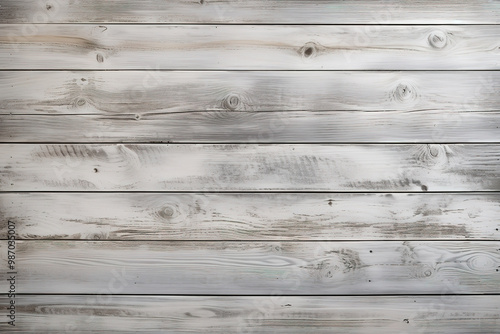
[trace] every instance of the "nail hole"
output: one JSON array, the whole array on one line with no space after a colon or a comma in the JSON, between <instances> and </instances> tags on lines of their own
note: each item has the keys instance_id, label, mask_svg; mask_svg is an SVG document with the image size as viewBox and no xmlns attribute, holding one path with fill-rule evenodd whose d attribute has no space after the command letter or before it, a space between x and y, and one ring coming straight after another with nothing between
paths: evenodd
<instances>
[{"instance_id":1,"label":"nail hole","mask_svg":"<svg viewBox=\"0 0 500 334\"><path fill-rule=\"evenodd\" d=\"M52 5L48 4L46 6L47 11L48 10L52 9Z\"/></svg>"},{"instance_id":2,"label":"nail hole","mask_svg":"<svg viewBox=\"0 0 500 334\"><path fill-rule=\"evenodd\" d=\"M374 251L370 250L369 252L372 253Z\"/></svg>"},{"instance_id":3,"label":"nail hole","mask_svg":"<svg viewBox=\"0 0 500 334\"><path fill-rule=\"evenodd\" d=\"M98 169L96 168L94 168L94 173L98 173Z\"/></svg>"}]
</instances>

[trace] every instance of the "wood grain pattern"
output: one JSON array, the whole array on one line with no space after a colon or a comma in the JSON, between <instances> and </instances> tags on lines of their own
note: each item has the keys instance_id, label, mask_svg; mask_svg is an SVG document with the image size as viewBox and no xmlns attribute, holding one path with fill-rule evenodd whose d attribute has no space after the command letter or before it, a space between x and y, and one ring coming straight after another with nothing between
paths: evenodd
<instances>
[{"instance_id":1,"label":"wood grain pattern","mask_svg":"<svg viewBox=\"0 0 500 334\"><path fill-rule=\"evenodd\" d=\"M330 1L312 0L222 0L214 1L204 0L196 1L172 0L159 2L155 0L144 0L139 3L132 0L109 0L105 1L95 0L54 0L49 3L26 0L3 0L0 14L0 23L13 23L34 22L38 23L55 22L63 23L70 22L117 22L182 23L306 23L319 24L397 24L401 23L408 24L496 24L500 23L500 5L497 1L479 0L460 0L436 2L431 0L423 0L415 2L400 0L381 0L377 1L365 0Z\"/></svg>"},{"instance_id":2,"label":"wood grain pattern","mask_svg":"<svg viewBox=\"0 0 500 334\"><path fill-rule=\"evenodd\" d=\"M375 112L333 111L248 112L242 111L204 111L138 115L134 114L108 115L0 115L0 141L6 143L67 142L80 143L252 143L419 143L485 143L500 142L499 112L422 111L416 112L381 111Z\"/></svg>"},{"instance_id":3,"label":"wood grain pattern","mask_svg":"<svg viewBox=\"0 0 500 334\"><path fill-rule=\"evenodd\" d=\"M284 194L212 194L86 193L33 193L19 194L0 194L0 221L15 221L18 239L183 240L347 240L415 240L470 239L474 240L499 239L500 194L421 194ZM3 225L0 232L2 239L7 237L7 226Z\"/></svg>"},{"instance_id":4,"label":"wood grain pattern","mask_svg":"<svg viewBox=\"0 0 500 334\"><path fill-rule=\"evenodd\" d=\"M426 294L456 293L461 294L499 293L500 280L500 241L467 242L463 241L439 242L422 241L402 242L396 241L376 242L201 242L135 241L50 241L33 240L17 242L16 258L17 280L16 292L23 293L99 294L108 289L113 289L112 293L131 294L219 294L268 295L272 294L305 295ZM7 241L0 241L1 259L6 260ZM1 280L0 287L4 291L8 291L8 280Z\"/></svg>"},{"instance_id":5,"label":"wood grain pattern","mask_svg":"<svg viewBox=\"0 0 500 334\"><path fill-rule=\"evenodd\" d=\"M220 72L204 71L178 71L168 72L152 71L42 71L0 71L0 112L4 114L137 114L140 118L143 114L152 113L200 111L336 111L340 110L361 111L418 111L429 110L450 112L461 111L498 111L500 103L500 71L389 72L379 71L374 72L284 71L224 71Z\"/></svg>"},{"instance_id":6,"label":"wood grain pattern","mask_svg":"<svg viewBox=\"0 0 500 334\"><path fill-rule=\"evenodd\" d=\"M168 332L173 333L298 333L332 333L333 330L348 334L363 333L383 334L390 333L434 333L438 334L459 333L496 333L500 324L500 296L400 296L344 297L339 296L321 297L290 297L284 296L262 297L200 297L178 296L121 296L102 294L97 296L21 296L17 297L18 311L18 322L15 328L7 328L5 322L0 323L0 329L11 332L64 333L87 333L91 332L108 333ZM6 302L5 296L0 296L0 303Z\"/></svg>"},{"instance_id":7,"label":"wood grain pattern","mask_svg":"<svg viewBox=\"0 0 500 334\"><path fill-rule=\"evenodd\" d=\"M0 61L3 69L171 69L204 70L208 69L227 70L417 70L500 69L500 60L499 26L286 26L241 26L190 25L186 26L142 25L39 25L33 34L25 35L25 25L0 25Z\"/></svg>"},{"instance_id":8,"label":"wood grain pattern","mask_svg":"<svg viewBox=\"0 0 500 334\"><path fill-rule=\"evenodd\" d=\"M500 145L354 145L309 145L305 144L261 145L254 144L242 145L216 145L150 144L130 145L124 144L108 145L2 144L0 148L0 186L3 191L56 191L61 190L84 191L116 191L120 190L137 191L262 191L266 190L283 191L355 191L496 191L500 190Z\"/></svg>"}]
</instances>

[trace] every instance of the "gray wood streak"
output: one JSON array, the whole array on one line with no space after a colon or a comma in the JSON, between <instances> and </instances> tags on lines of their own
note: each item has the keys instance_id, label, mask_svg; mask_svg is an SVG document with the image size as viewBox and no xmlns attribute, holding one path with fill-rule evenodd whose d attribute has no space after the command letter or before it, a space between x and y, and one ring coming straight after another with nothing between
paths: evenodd
<instances>
[{"instance_id":1,"label":"gray wood streak","mask_svg":"<svg viewBox=\"0 0 500 334\"><path fill-rule=\"evenodd\" d=\"M326 143L388 143L392 142L407 143L433 143L500 142L499 112L422 111L414 112L381 111L377 112L333 111L310 112L306 111L273 112L213 111L166 113L162 114L80 115L0 115L0 142L28 142L128 143L148 142L159 143Z\"/></svg>"},{"instance_id":2,"label":"gray wood streak","mask_svg":"<svg viewBox=\"0 0 500 334\"><path fill-rule=\"evenodd\" d=\"M115 294L220 294L267 295L271 294L304 295L424 294L455 294L497 293L500 282L500 242L430 241L399 242L395 241L376 242L240 242L98 241L49 241L33 240L16 242L17 293L83 293L100 294L108 288ZM6 262L7 250L7 240L0 241L1 261ZM8 280L2 280L0 284L2 291L8 291Z\"/></svg>"},{"instance_id":3,"label":"gray wood streak","mask_svg":"<svg viewBox=\"0 0 500 334\"><path fill-rule=\"evenodd\" d=\"M369 0L326 1L318 0L220 0L216 1L204 0L195 1L173 0L166 1L144 0L139 2L131 0L89 0L83 1L59 0L48 3L25 0L3 0L0 15L0 23L47 22L128 22L171 23L287 23L338 24L381 24L427 24L431 23L444 24L469 24L500 24L500 5L497 1L475 0L435 1L431 0L411 1L400 0L396 1L388 0L373 1Z\"/></svg>"},{"instance_id":4,"label":"gray wood streak","mask_svg":"<svg viewBox=\"0 0 500 334\"><path fill-rule=\"evenodd\" d=\"M76 193L29 193L25 194L0 194L0 221L12 220L16 225L17 238L36 239L190 240L379 240L396 239L403 240L434 239L499 239L500 194L288 194L212 194ZM5 224L0 231L3 238L6 238L7 228Z\"/></svg>"},{"instance_id":5,"label":"gray wood streak","mask_svg":"<svg viewBox=\"0 0 500 334\"><path fill-rule=\"evenodd\" d=\"M0 186L3 191L54 191L61 190L84 191L93 190L100 191L119 190L142 191L258 191L265 190L310 191L476 191L500 191L500 145L494 145L309 145L305 144L259 145L219 145L165 144L68 145L2 144L0 148Z\"/></svg>"},{"instance_id":6,"label":"gray wood streak","mask_svg":"<svg viewBox=\"0 0 500 334\"><path fill-rule=\"evenodd\" d=\"M26 25L0 25L0 61L3 69L154 69L290 70L415 70L500 69L499 26L292 26L204 26L62 25L41 25L30 35L23 34Z\"/></svg>"},{"instance_id":7,"label":"gray wood streak","mask_svg":"<svg viewBox=\"0 0 500 334\"><path fill-rule=\"evenodd\" d=\"M0 72L0 112L4 114L96 114L106 113L135 114L196 111L293 111L310 110L314 111L335 110L370 111L406 111L431 110L451 112L458 111L498 111L500 103L500 71L439 72L378 72L278 71L261 71L185 72L181 71L163 72L152 71L118 71L100 72L88 71L62 72L58 71L32 72L6 71Z\"/></svg>"},{"instance_id":8,"label":"gray wood streak","mask_svg":"<svg viewBox=\"0 0 500 334\"><path fill-rule=\"evenodd\" d=\"M362 333L384 334L389 333L433 333L437 334L460 333L495 333L500 325L500 296L421 296L391 297L383 296L361 297L289 297L285 296L257 297L120 296L103 295L96 296L17 296L19 320L15 328L8 328L5 321L0 322L0 330L12 332L61 333L131 333L148 332L163 333L279 333L290 334L342 332L347 334ZM8 302L4 296L0 296L0 302L4 305Z\"/></svg>"}]
</instances>

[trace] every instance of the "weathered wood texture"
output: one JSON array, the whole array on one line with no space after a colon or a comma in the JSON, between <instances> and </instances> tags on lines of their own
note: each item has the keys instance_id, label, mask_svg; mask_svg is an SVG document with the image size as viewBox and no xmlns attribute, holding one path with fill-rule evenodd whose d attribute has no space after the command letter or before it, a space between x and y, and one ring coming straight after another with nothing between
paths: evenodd
<instances>
[{"instance_id":1,"label":"weathered wood texture","mask_svg":"<svg viewBox=\"0 0 500 334\"><path fill-rule=\"evenodd\" d=\"M330 111L251 112L239 111L204 111L140 115L134 114L108 115L0 115L0 142L23 143L47 142L74 143L260 143L442 143L485 143L500 142L500 112L468 112L428 111L413 112L381 111L376 112Z\"/></svg>"},{"instance_id":2,"label":"weathered wood texture","mask_svg":"<svg viewBox=\"0 0 500 334\"><path fill-rule=\"evenodd\" d=\"M63 23L70 22L118 22L183 23L283 23L342 24L427 24L431 23L444 24L500 24L500 5L497 1L477 0L431 1L379 0L378 1L364 0L331 1L313 0L220 0L216 1L204 0L195 1L175 0L164 1L150 0L139 1L121 0L54 0L50 2L36 2L29 0L3 0L0 15L0 23L13 23L34 22L38 23L55 22Z\"/></svg>"},{"instance_id":3,"label":"weathered wood texture","mask_svg":"<svg viewBox=\"0 0 500 334\"><path fill-rule=\"evenodd\" d=\"M498 111L500 104L500 71L389 72L381 71L370 72L366 71L342 72L316 71L227 71L217 72L205 71L197 72L181 71L152 71L69 71L0 71L0 114L98 114L107 113L134 114L197 111L300 111L304 110L321 111L349 110L354 111L415 111L430 110L450 112L459 111Z\"/></svg>"},{"instance_id":4,"label":"weathered wood texture","mask_svg":"<svg viewBox=\"0 0 500 334\"><path fill-rule=\"evenodd\" d=\"M25 33L26 25L0 25L0 61L3 69L148 69L288 70L415 70L500 69L500 26L278 26L231 26L197 25L193 26L119 25L38 25L31 35Z\"/></svg>"},{"instance_id":5,"label":"weathered wood texture","mask_svg":"<svg viewBox=\"0 0 500 334\"><path fill-rule=\"evenodd\" d=\"M262 191L266 190L307 191L494 191L500 190L500 146L483 144L467 145L422 145L310 145L304 144L262 145L254 144L242 145L144 144L136 145L118 144L114 145L26 144L1 144L0 149L0 188L5 191L55 191L60 190L87 191L91 190L100 191L122 190L137 191Z\"/></svg>"},{"instance_id":6,"label":"weathered wood texture","mask_svg":"<svg viewBox=\"0 0 500 334\"><path fill-rule=\"evenodd\" d=\"M255 295L283 294L304 295L424 294L455 293L459 294L500 293L500 242L477 241L473 242L459 241L363 242L240 242L94 241L51 241L31 240L17 241L16 260L17 275L16 288L17 293L85 293L98 294L110 288L112 293L133 294L232 294ZM6 262L7 241L0 241L1 259ZM8 280L1 280L0 287L4 291L8 291ZM116 288L121 282L122 289Z\"/></svg>"},{"instance_id":7,"label":"weathered wood texture","mask_svg":"<svg viewBox=\"0 0 500 334\"><path fill-rule=\"evenodd\" d=\"M84 239L121 240L342 240L390 240L499 239L500 194L337 194L294 194L290 193L272 194L238 194L94 193L37 193L15 194L0 194L0 221L14 221L18 239ZM2 239L7 237L7 228L4 224L0 230Z\"/></svg>"},{"instance_id":8,"label":"weathered wood texture","mask_svg":"<svg viewBox=\"0 0 500 334\"><path fill-rule=\"evenodd\" d=\"M17 296L18 320L15 328L8 328L5 322L0 322L0 329L10 332L63 333L137 333L141 332L170 333L320 333L371 333L375 334L398 333L434 333L438 334L459 333L496 333L500 325L500 296L426 296L388 297L384 296L360 297L287 297L283 296L261 297L214 297L160 296L153 297L141 296L114 296L103 294L96 296ZM2 295L0 303L8 302Z\"/></svg>"}]
</instances>

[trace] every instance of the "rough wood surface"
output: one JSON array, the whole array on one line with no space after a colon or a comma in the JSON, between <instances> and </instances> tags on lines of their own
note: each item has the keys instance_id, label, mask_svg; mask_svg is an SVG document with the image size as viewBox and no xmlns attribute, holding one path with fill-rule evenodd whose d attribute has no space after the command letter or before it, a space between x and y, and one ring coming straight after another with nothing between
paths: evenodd
<instances>
[{"instance_id":1,"label":"rough wood surface","mask_svg":"<svg viewBox=\"0 0 500 334\"><path fill-rule=\"evenodd\" d=\"M237 194L83 193L5 193L0 195L0 221L10 220L16 223L17 239L181 240L391 240L422 240L463 239L483 240L499 239L500 194L399 194L295 194L291 193L271 194ZM2 225L0 232L3 239L7 236L7 227Z\"/></svg>"},{"instance_id":2,"label":"rough wood surface","mask_svg":"<svg viewBox=\"0 0 500 334\"><path fill-rule=\"evenodd\" d=\"M496 333L500 324L500 296L418 296L392 297L382 296L360 297L291 297L283 296L261 297L231 297L145 296L114 296L104 293L97 296L52 296L18 296L17 301L19 318L15 328L8 328L4 322L0 322L0 330L12 332L61 333L137 333L141 332L170 333L279 333L325 333L340 332L349 334L424 333L446 334L451 333ZM7 300L1 295L0 301L3 305Z\"/></svg>"},{"instance_id":3,"label":"rough wood surface","mask_svg":"<svg viewBox=\"0 0 500 334\"><path fill-rule=\"evenodd\" d=\"M453 112L443 111L393 112L313 111L279 112L205 111L203 112L189 112L140 115L135 114L107 115L0 115L0 142L9 143L34 143L38 142L67 143L212 143L386 143L485 143L500 142L499 112Z\"/></svg>"},{"instance_id":4,"label":"rough wood surface","mask_svg":"<svg viewBox=\"0 0 500 334\"><path fill-rule=\"evenodd\" d=\"M148 25L39 25L33 34L25 35L25 24L13 25L0 25L0 61L3 69L173 69L204 70L208 69L227 70L419 70L500 69L499 26L288 26L234 26L196 25L180 26Z\"/></svg>"},{"instance_id":5,"label":"rough wood surface","mask_svg":"<svg viewBox=\"0 0 500 334\"><path fill-rule=\"evenodd\" d=\"M334 1L312 0L195 0L191 1L181 0L160 1L156 0L144 0L139 2L131 0L54 0L50 2L39 2L28 0L2 0L0 18L0 23L13 23L34 22L38 23L55 22L63 23L70 22L117 22L182 23L264 23L351 24L427 24L431 23L444 24L500 24L500 5L497 1L485 0L465 0L441 1L423 0L419 1L391 0L354 0Z\"/></svg>"},{"instance_id":6,"label":"rough wood surface","mask_svg":"<svg viewBox=\"0 0 500 334\"><path fill-rule=\"evenodd\" d=\"M429 72L341 71L337 72L325 71L218 71L149 71L0 71L0 114L135 114L139 117L149 113L200 111L336 111L340 110L361 111L416 111L431 110L449 113L459 111L498 111L500 104L500 71L437 71Z\"/></svg>"},{"instance_id":7,"label":"rough wood surface","mask_svg":"<svg viewBox=\"0 0 500 334\"><path fill-rule=\"evenodd\" d=\"M49 293L74 294L83 293L98 294L107 289L115 289L120 282L123 288L112 293L133 294L218 294L267 295L274 294L297 295L434 294L465 294L498 293L500 284L500 242L478 241L473 242L459 241L421 241L401 242L397 241L329 242L240 242L98 241L51 241L32 240L16 242L16 293ZM1 259L5 263L7 255L7 241L0 241ZM8 290L8 280L1 280L0 287L4 292Z\"/></svg>"},{"instance_id":8,"label":"rough wood surface","mask_svg":"<svg viewBox=\"0 0 500 334\"><path fill-rule=\"evenodd\" d=\"M500 191L500 146L483 144L465 145L416 144L412 145L320 145L297 144L267 145L250 144L246 145L158 144L73 145L69 144L1 144L0 149L0 186L3 191L124 191L283 191L352 191L356 192L375 191Z\"/></svg>"}]
</instances>

